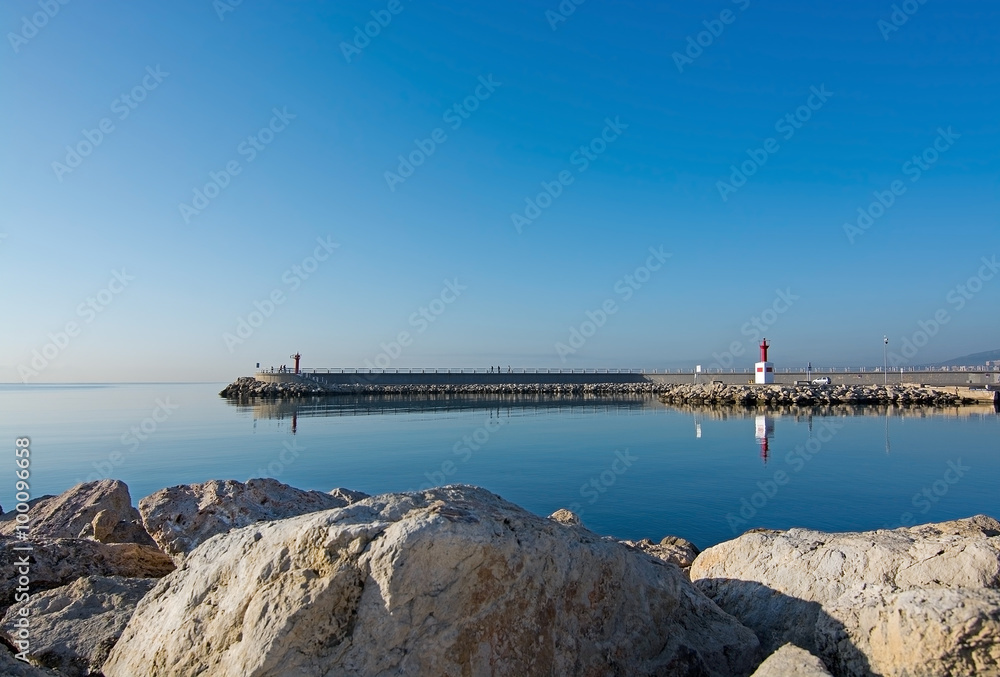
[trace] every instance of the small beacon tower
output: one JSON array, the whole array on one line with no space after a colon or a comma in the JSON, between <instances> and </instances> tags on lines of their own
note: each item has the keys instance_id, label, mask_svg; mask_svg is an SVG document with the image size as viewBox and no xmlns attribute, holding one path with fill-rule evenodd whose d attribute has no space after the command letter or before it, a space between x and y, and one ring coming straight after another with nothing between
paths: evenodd
<instances>
[{"instance_id":1,"label":"small beacon tower","mask_svg":"<svg viewBox=\"0 0 1000 677\"><path fill-rule=\"evenodd\" d=\"M768 361L768 351L769 345L765 337L760 344L760 362L755 363L755 384L770 384L774 382L774 377L773 364Z\"/></svg>"}]
</instances>

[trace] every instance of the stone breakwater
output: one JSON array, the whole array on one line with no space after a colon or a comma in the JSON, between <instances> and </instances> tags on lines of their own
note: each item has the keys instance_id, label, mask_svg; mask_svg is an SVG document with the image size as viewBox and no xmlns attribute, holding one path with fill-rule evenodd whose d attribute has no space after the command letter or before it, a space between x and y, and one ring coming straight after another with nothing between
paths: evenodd
<instances>
[{"instance_id":1,"label":"stone breakwater","mask_svg":"<svg viewBox=\"0 0 1000 677\"><path fill-rule=\"evenodd\" d=\"M302 491L269 478L247 481L212 481L159 490L132 507L127 487L117 479L91 482L33 501L29 596L15 600L13 576L0 597L0 675L27 677L104 677L362 675L698 675L703 677L1000 675L1000 522L985 515L936 524L856 533L756 529L702 551L681 537L627 542L593 533L568 509L541 518L481 488L456 484L422 491L371 496L345 489ZM16 514L0 516L0 564L11 571L15 563Z\"/></svg>"},{"instance_id":2,"label":"stone breakwater","mask_svg":"<svg viewBox=\"0 0 1000 677\"><path fill-rule=\"evenodd\" d=\"M777 407L793 405L800 406L818 406L836 404L852 404L857 405L876 404L950 406L969 404L981 404L984 400L960 394L955 387L951 389L927 387L919 385L857 386L827 386L757 385L692 384L688 385L674 385L660 391L659 400L672 404L721 404Z\"/></svg>"},{"instance_id":3,"label":"stone breakwater","mask_svg":"<svg viewBox=\"0 0 1000 677\"><path fill-rule=\"evenodd\" d=\"M255 398L275 399L348 394L565 394L652 394L663 392L673 386L643 382L635 383L549 384L542 383L528 384L439 384L374 385L368 384L330 385L295 383L265 383L250 377L241 377L220 392L221 396L234 399Z\"/></svg>"},{"instance_id":4,"label":"stone breakwater","mask_svg":"<svg viewBox=\"0 0 1000 677\"><path fill-rule=\"evenodd\" d=\"M456 394L497 394L608 395L655 394L666 404L699 404L779 407L784 406L818 406L836 404L864 405L869 404L948 406L985 403L983 397L971 397L966 389L962 394L957 388L929 387L914 384L882 385L729 385L718 383L682 384L667 384L650 382L574 384L476 384L430 385L424 384L390 385L353 384L349 385L322 385L314 383L265 383L250 377L241 377L220 392L221 396L233 399L291 399L317 396L370 394Z\"/></svg>"}]
</instances>

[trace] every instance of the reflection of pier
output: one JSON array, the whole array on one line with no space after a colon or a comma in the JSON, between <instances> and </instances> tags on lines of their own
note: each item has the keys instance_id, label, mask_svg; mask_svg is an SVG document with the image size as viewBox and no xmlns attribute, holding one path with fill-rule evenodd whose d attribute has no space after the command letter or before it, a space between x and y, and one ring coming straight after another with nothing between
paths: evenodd
<instances>
[{"instance_id":1,"label":"reflection of pier","mask_svg":"<svg viewBox=\"0 0 1000 677\"><path fill-rule=\"evenodd\" d=\"M703 404L671 403L663 406L677 411L691 414L696 417L696 424L700 425L706 420L721 420L754 418L765 414L770 417L790 417L796 420L805 420L814 416L872 416L902 418L973 418L996 417L1000 409L991 404L938 407L925 405L905 406L880 404L860 405L843 404L812 406L748 406L736 404Z\"/></svg>"},{"instance_id":2,"label":"reflection of pier","mask_svg":"<svg viewBox=\"0 0 1000 677\"><path fill-rule=\"evenodd\" d=\"M305 398L294 400L259 400L248 402L229 401L239 411L252 413L254 419L292 419L293 434L300 417L352 416L394 413L447 412L484 410L518 412L544 412L566 410L593 412L624 411L635 411L647 408L663 409L659 402L650 396L642 395L601 396L585 395L500 395L490 396L468 395L373 395Z\"/></svg>"}]
</instances>

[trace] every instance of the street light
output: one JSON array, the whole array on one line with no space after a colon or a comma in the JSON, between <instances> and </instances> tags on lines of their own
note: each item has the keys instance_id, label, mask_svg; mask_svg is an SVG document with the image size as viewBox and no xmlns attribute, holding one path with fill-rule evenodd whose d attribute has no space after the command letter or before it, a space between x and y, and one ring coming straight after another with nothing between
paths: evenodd
<instances>
[{"instance_id":1,"label":"street light","mask_svg":"<svg viewBox=\"0 0 1000 677\"><path fill-rule=\"evenodd\" d=\"M887 386L887 350L888 340L887 336L883 336L884 344L883 348L884 364L883 371L884 373L884 382Z\"/></svg>"}]
</instances>

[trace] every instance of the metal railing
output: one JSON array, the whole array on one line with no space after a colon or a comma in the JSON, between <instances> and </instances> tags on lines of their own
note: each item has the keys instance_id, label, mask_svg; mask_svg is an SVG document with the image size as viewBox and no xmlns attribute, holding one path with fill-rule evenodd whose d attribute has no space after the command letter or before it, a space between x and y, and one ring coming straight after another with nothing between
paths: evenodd
<instances>
[{"instance_id":1,"label":"metal railing","mask_svg":"<svg viewBox=\"0 0 1000 677\"><path fill-rule=\"evenodd\" d=\"M749 368L736 369L710 368L697 372L693 369L619 369L581 368L577 369L555 368L519 368L511 367L499 370L486 368L449 368L445 367L423 368L389 368L344 367L340 368L305 368L300 371L301 375L328 374L467 374L555 374L617 374L664 375L753 374L755 369ZM910 373L1000 373L1000 367L983 367L950 367L928 368L911 367L891 368L884 370L891 374ZM873 373L883 373L883 367L813 367L809 370L805 367L776 369L774 373L795 374ZM262 369L258 373L292 374L292 370Z\"/></svg>"}]
</instances>

